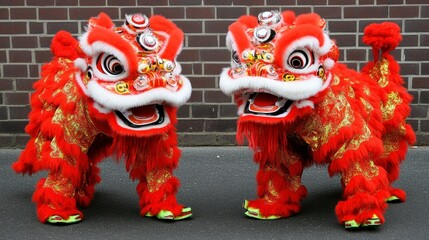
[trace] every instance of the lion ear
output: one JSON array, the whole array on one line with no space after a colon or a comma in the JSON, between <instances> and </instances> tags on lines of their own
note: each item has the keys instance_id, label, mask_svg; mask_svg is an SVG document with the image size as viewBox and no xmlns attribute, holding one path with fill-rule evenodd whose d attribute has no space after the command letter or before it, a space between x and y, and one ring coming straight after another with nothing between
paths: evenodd
<instances>
[{"instance_id":1,"label":"lion ear","mask_svg":"<svg viewBox=\"0 0 429 240\"><path fill-rule=\"evenodd\" d=\"M90 18L89 23L89 27L94 27L96 26L105 28L110 29L114 28L115 26L113 22L109 16L106 13L102 12L96 17L94 17Z\"/></svg>"}]
</instances>

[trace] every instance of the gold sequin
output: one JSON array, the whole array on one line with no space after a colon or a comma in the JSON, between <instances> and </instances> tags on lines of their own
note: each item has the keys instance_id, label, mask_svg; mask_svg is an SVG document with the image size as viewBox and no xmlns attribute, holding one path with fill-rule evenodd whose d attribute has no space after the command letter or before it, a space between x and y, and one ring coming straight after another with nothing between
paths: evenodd
<instances>
[{"instance_id":1,"label":"gold sequin","mask_svg":"<svg viewBox=\"0 0 429 240\"><path fill-rule=\"evenodd\" d=\"M76 166L76 160L72 157L67 155L67 156L62 152L58 145L55 136L51 141L51 145L50 143L51 149L50 156L53 158L57 158L65 160L68 164L72 166Z\"/></svg>"},{"instance_id":2,"label":"gold sequin","mask_svg":"<svg viewBox=\"0 0 429 240\"><path fill-rule=\"evenodd\" d=\"M391 92L387 95L388 97L387 102L381 106L383 120L389 120L393 118L395 109L397 108L395 107L403 102L403 101L398 92Z\"/></svg>"},{"instance_id":3,"label":"gold sequin","mask_svg":"<svg viewBox=\"0 0 429 240\"><path fill-rule=\"evenodd\" d=\"M387 59L384 58L382 59L374 65L373 69L370 72L370 77L378 82L378 83L382 88L386 87L389 83L387 76L389 73L389 63Z\"/></svg>"},{"instance_id":4,"label":"gold sequin","mask_svg":"<svg viewBox=\"0 0 429 240\"><path fill-rule=\"evenodd\" d=\"M45 188L49 188L53 190L56 194L60 194L66 197L71 198L75 196L75 190L76 190L72 183L70 179L63 177L61 173L49 173L49 174L43 186Z\"/></svg>"},{"instance_id":5,"label":"gold sequin","mask_svg":"<svg viewBox=\"0 0 429 240\"><path fill-rule=\"evenodd\" d=\"M345 185L346 185L350 182L352 178L358 175L362 175L368 180L372 179L373 177L378 176L379 172L379 170L372 160L369 160L367 168L363 169L361 165L357 162L353 163L352 167L346 172L342 175L342 180L344 184Z\"/></svg>"},{"instance_id":6,"label":"gold sequin","mask_svg":"<svg viewBox=\"0 0 429 240\"><path fill-rule=\"evenodd\" d=\"M166 169L161 169L163 170L156 170L149 172L146 176L147 184L149 192L154 192L159 190L163 184L167 182L172 176L171 171Z\"/></svg>"}]
</instances>

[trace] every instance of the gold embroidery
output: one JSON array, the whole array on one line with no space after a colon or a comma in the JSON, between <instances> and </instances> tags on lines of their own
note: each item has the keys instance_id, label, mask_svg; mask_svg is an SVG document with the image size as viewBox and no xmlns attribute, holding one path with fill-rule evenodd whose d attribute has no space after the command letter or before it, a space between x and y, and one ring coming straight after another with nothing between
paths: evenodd
<instances>
[{"instance_id":1,"label":"gold embroidery","mask_svg":"<svg viewBox=\"0 0 429 240\"><path fill-rule=\"evenodd\" d=\"M41 155L43 146L46 141L46 140L40 132L37 137L36 139L35 137L34 143L36 150L36 154L37 158L39 161L42 160L42 156Z\"/></svg>"},{"instance_id":2,"label":"gold embroidery","mask_svg":"<svg viewBox=\"0 0 429 240\"><path fill-rule=\"evenodd\" d=\"M384 57L383 59L376 63L373 68L370 72L370 77L378 82L379 85L383 88L387 86L389 82L386 76L389 74L389 63Z\"/></svg>"},{"instance_id":3,"label":"gold embroidery","mask_svg":"<svg viewBox=\"0 0 429 240\"><path fill-rule=\"evenodd\" d=\"M279 194L275 188L274 184L272 180L269 180L267 186L267 194L264 195L265 202L272 203L278 200L279 198Z\"/></svg>"},{"instance_id":4,"label":"gold embroidery","mask_svg":"<svg viewBox=\"0 0 429 240\"><path fill-rule=\"evenodd\" d=\"M61 173L49 173L49 174L43 186L45 188L49 188L53 190L56 194L60 194L66 197L67 197L71 198L75 196L75 188L71 182L71 180L67 178L63 177Z\"/></svg>"},{"instance_id":5,"label":"gold embroidery","mask_svg":"<svg viewBox=\"0 0 429 240\"><path fill-rule=\"evenodd\" d=\"M381 106L383 120L389 120L394 116L394 112L396 108L396 106L402 103L402 99L399 94L398 92L390 92L387 96L388 98L386 103Z\"/></svg>"},{"instance_id":6,"label":"gold embroidery","mask_svg":"<svg viewBox=\"0 0 429 240\"><path fill-rule=\"evenodd\" d=\"M165 151L164 155L166 156L164 157L170 158L174 157L173 156L174 151L173 148L169 147L167 151Z\"/></svg>"},{"instance_id":7,"label":"gold embroidery","mask_svg":"<svg viewBox=\"0 0 429 240\"><path fill-rule=\"evenodd\" d=\"M149 172L146 176L147 184L149 192L151 192L151 193L159 190L163 184L167 182L172 176L171 171L166 169L161 169L163 170L156 170Z\"/></svg>"},{"instance_id":8,"label":"gold embroidery","mask_svg":"<svg viewBox=\"0 0 429 240\"><path fill-rule=\"evenodd\" d=\"M378 176L379 170L372 160L369 160L369 164L366 169L363 169L361 165L357 162L353 163L352 167L347 172L343 173L342 178L344 185L347 185L353 177L358 175L362 175L368 180L372 179L373 177Z\"/></svg>"},{"instance_id":9,"label":"gold embroidery","mask_svg":"<svg viewBox=\"0 0 429 240\"><path fill-rule=\"evenodd\" d=\"M360 100L362 103L366 112L369 113L373 111L374 109L374 107L367 101L363 98L360 98Z\"/></svg>"},{"instance_id":10,"label":"gold embroidery","mask_svg":"<svg viewBox=\"0 0 429 240\"><path fill-rule=\"evenodd\" d=\"M365 125L364 125L362 134L356 135L355 134L355 138L342 145L342 146L335 154L332 158L332 160L334 160L339 159L343 157L345 152L351 150L357 150L363 142L368 141L371 136L371 132L369 128Z\"/></svg>"},{"instance_id":11,"label":"gold embroidery","mask_svg":"<svg viewBox=\"0 0 429 240\"><path fill-rule=\"evenodd\" d=\"M61 150L57 144L56 138L54 137L51 141L51 145L50 143L51 149L50 156L53 158L59 158L65 160L68 164L72 166L76 166L76 161L73 157L64 155L64 154Z\"/></svg>"}]
</instances>

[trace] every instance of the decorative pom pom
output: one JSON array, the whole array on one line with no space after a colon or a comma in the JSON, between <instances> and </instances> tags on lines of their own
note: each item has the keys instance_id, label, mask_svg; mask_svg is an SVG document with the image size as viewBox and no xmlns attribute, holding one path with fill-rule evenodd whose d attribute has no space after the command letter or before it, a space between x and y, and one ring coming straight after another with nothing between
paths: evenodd
<instances>
[{"instance_id":1,"label":"decorative pom pom","mask_svg":"<svg viewBox=\"0 0 429 240\"><path fill-rule=\"evenodd\" d=\"M51 45L51 52L57 57L62 57L67 58L73 60L77 58L78 57L77 50L78 46L78 42L69 32L65 31L59 31L54 37L52 40Z\"/></svg>"},{"instance_id":2,"label":"decorative pom pom","mask_svg":"<svg viewBox=\"0 0 429 240\"><path fill-rule=\"evenodd\" d=\"M371 24L366 27L364 33L363 42L368 45L372 46L374 50L379 50L381 49L383 53L385 52L389 52L397 47L402 39L400 32L400 28L397 24L390 22L384 22L380 24Z\"/></svg>"}]
</instances>

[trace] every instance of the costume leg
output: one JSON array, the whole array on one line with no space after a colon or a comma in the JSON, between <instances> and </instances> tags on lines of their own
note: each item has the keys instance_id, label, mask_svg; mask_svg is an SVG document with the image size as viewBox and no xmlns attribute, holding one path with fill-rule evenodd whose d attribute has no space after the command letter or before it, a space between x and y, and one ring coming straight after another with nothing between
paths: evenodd
<instances>
[{"instance_id":1,"label":"costume leg","mask_svg":"<svg viewBox=\"0 0 429 240\"><path fill-rule=\"evenodd\" d=\"M246 215L250 217L261 219L275 219L283 217L287 217L297 213L300 211L302 199L307 195L307 190L301 183L301 178L303 167L301 161L297 161L298 157L290 153L284 158L280 160L281 164L273 164L268 162L263 165L261 163L257 176L257 192L259 199L250 201L246 201L244 206L247 210Z\"/></svg>"},{"instance_id":2,"label":"costume leg","mask_svg":"<svg viewBox=\"0 0 429 240\"><path fill-rule=\"evenodd\" d=\"M390 185L384 168L379 167L374 164L373 161L362 161L353 163L348 168L348 169L342 172L342 184L344 188L343 200L338 203L335 210L340 223L345 225L346 228L354 228L362 226L376 226L381 225L384 221L383 213L387 206L385 201L389 196L389 191Z\"/></svg>"},{"instance_id":3,"label":"costume leg","mask_svg":"<svg viewBox=\"0 0 429 240\"><path fill-rule=\"evenodd\" d=\"M46 178L42 178L37 185L32 199L36 204L38 219L43 223L47 222L54 223L62 222L65 223L79 222L83 217L82 213L77 209L75 196L76 188L71 178L67 177L60 171L57 172L50 172Z\"/></svg>"},{"instance_id":4,"label":"costume leg","mask_svg":"<svg viewBox=\"0 0 429 240\"><path fill-rule=\"evenodd\" d=\"M178 160L180 156L180 151L174 143L174 141L168 141L169 137L170 136L164 135L160 141L153 141L158 145L158 150L149 146L145 152L149 154L144 161L135 161L131 166L130 173L131 179L138 179L137 191L140 198L140 215L150 217L155 216L161 219L179 220L192 216L191 208L184 208L183 205L178 204L176 197L180 183L178 178L173 175L173 170L176 168ZM150 152L154 152L155 154L150 155Z\"/></svg>"}]
</instances>

